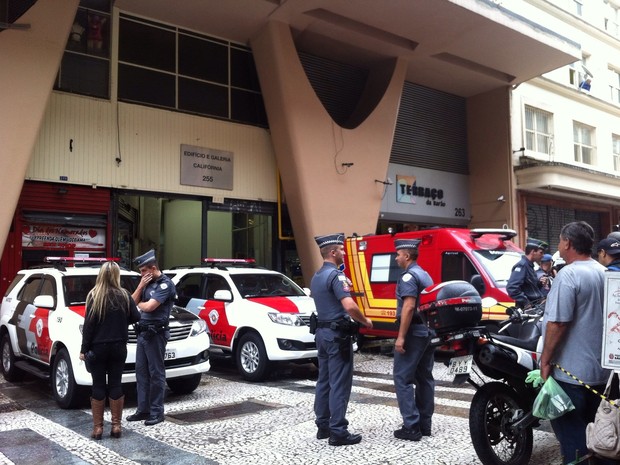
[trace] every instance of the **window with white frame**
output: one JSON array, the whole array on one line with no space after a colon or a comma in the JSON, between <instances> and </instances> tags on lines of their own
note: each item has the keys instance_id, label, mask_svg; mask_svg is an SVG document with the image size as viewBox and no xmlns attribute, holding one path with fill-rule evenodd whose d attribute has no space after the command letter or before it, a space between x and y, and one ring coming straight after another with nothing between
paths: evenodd
<instances>
[{"instance_id":1,"label":"window with white frame","mask_svg":"<svg viewBox=\"0 0 620 465\"><path fill-rule=\"evenodd\" d=\"M549 155L551 154L553 134L552 129L552 114L531 106L525 105L525 146L528 151L543 153Z\"/></svg>"},{"instance_id":2,"label":"window with white frame","mask_svg":"<svg viewBox=\"0 0 620 465\"><path fill-rule=\"evenodd\" d=\"M610 95L611 101L616 104L620 104L620 71L610 68L609 71L609 79Z\"/></svg>"},{"instance_id":3,"label":"window with white frame","mask_svg":"<svg viewBox=\"0 0 620 465\"><path fill-rule=\"evenodd\" d=\"M591 76L587 68L588 56L583 56L581 60L576 62L572 63L569 68L569 81L572 86L586 90L590 90L589 81L585 88L583 83L586 83Z\"/></svg>"},{"instance_id":4,"label":"window with white frame","mask_svg":"<svg viewBox=\"0 0 620 465\"><path fill-rule=\"evenodd\" d=\"M608 4L609 9L605 19L605 29L608 33L617 37L620 32L620 26L619 28L620 19L619 8L612 4Z\"/></svg>"},{"instance_id":5,"label":"window with white frame","mask_svg":"<svg viewBox=\"0 0 620 465\"><path fill-rule=\"evenodd\" d=\"M595 129L591 127L575 121L573 122L574 144L574 158L576 162L593 165L596 150L595 141Z\"/></svg>"},{"instance_id":6,"label":"window with white frame","mask_svg":"<svg viewBox=\"0 0 620 465\"><path fill-rule=\"evenodd\" d=\"M612 134L612 143L613 159L613 163L614 171L620 171L620 135Z\"/></svg>"}]
</instances>

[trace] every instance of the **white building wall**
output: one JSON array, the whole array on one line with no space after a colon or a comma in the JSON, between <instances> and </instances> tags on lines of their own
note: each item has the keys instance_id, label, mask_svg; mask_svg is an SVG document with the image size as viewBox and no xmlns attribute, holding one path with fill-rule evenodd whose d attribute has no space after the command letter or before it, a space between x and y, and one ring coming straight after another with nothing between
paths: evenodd
<instances>
[{"instance_id":1,"label":"white building wall","mask_svg":"<svg viewBox=\"0 0 620 465\"><path fill-rule=\"evenodd\" d=\"M555 31L581 44L586 67L593 75L590 92L578 89L580 79L585 73L580 63L560 68L521 85L513 90L511 127L514 164L518 165L522 155L542 161L552 161L565 163L620 177L620 172L614 171L612 151L612 134L620 135L620 102L613 100L610 85L614 76L610 73L610 68L620 71L620 41L609 19L615 14L612 6L618 7L616 0L583 0L582 5L582 15L577 14L577 3L573 0L529 0L507 0L502 2L503 6L526 16L535 8L541 8L554 18L550 23ZM525 147L524 105L529 105L553 114L553 144L550 156L529 151L518 152L519 147ZM575 163L573 147L573 121L594 127L596 151L592 164Z\"/></svg>"},{"instance_id":2,"label":"white building wall","mask_svg":"<svg viewBox=\"0 0 620 465\"><path fill-rule=\"evenodd\" d=\"M25 179L56 182L66 180L67 183L169 193L269 201L277 201L276 166L269 133L266 129L137 105L114 102L54 92L50 100ZM180 144L230 151L234 153L233 191L180 185ZM123 160L117 164L116 158Z\"/></svg>"}]
</instances>

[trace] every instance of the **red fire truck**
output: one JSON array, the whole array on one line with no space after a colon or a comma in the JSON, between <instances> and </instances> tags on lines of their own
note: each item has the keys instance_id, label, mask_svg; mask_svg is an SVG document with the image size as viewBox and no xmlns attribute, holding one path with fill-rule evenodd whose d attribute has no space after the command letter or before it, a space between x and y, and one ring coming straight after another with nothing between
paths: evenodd
<instances>
[{"instance_id":1,"label":"red fire truck","mask_svg":"<svg viewBox=\"0 0 620 465\"><path fill-rule=\"evenodd\" d=\"M489 324L506 318L505 308L499 304L511 305L514 301L506 294L506 286L513 266L521 257L523 253L511 240L517 233L512 229L483 229L438 228L403 233L349 237L345 243L345 273L352 282L353 295L358 305L365 315L373 320L373 329L360 329L361 335L392 338L397 336L395 286L402 271L395 263L394 239L420 239L418 264L429 273L435 284L453 280L462 280L471 283L482 297L493 297L500 303L493 308L483 309L482 324Z\"/></svg>"}]
</instances>

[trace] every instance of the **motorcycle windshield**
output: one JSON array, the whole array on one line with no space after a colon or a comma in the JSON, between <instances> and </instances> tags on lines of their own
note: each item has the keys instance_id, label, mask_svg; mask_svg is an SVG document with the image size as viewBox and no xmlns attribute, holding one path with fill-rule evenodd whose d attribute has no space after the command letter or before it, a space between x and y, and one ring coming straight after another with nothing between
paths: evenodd
<instances>
[{"instance_id":1,"label":"motorcycle windshield","mask_svg":"<svg viewBox=\"0 0 620 465\"><path fill-rule=\"evenodd\" d=\"M497 287L506 287L507 282L511 274L513 266L521 259L522 254L514 251L500 250L474 250L473 252L479 262L485 269L490 276L495 282Z\"/></svg>"}]
</instances>

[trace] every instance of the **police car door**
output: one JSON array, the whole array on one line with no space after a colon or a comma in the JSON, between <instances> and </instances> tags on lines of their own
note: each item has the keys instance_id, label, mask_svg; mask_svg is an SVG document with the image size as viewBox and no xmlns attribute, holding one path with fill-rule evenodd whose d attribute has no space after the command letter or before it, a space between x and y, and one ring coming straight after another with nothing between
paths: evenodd
<instances>
[{"instance_id":1,"label":"police car door","mask_svg":"<svg viewBox=\"0 0 620 465\"><path fill-rule=\"evenodd\" d=\"M15 325L18 345L21 353L26 356L48 363L50 354L51 345L48 322L50 314L53 308L36 307L34 303L36 298L42 295L50 296L55 300L55 284L52 277L41 274L30 276L18 294L16 308L10 322Z\"/></svg>"}]
</instances>

